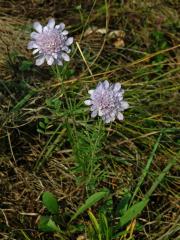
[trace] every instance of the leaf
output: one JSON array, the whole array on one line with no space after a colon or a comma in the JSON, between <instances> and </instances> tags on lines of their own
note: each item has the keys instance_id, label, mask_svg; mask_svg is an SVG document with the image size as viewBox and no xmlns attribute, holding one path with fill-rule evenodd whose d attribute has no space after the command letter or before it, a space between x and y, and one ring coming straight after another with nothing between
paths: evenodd
<instances>
[{"instance_id":1,"label":"leaf","mask_svg":"<svg viewBox=\"0 0 180 240\"><path fill-rule=\"evenodd\" d=\"M106 196L108 196L106 195L110 192L106 191L102 191L104 192L98 192L89 197L86 201L77 211L72 217L70 221L70 222L77 218L77 217L85 211L92 206L97 202Z\"/></svg>"},{"instance_id":2,"label":"leaf","mask_svg":"<svg viewBox=\"0 0 180 240\"><path fill-rule=\"evenodd\" d=\"M116 213L120 214L120 216L124 215L127 210L129 202L131 198L131 194L130 193L126 193L128 194L125 194L119 202L116 210Z\"/></svg>"},{"instance_id":3,"label":"leaf","mask_svg":"<svg viewBox=\"0 0 180 240\"><path fill-rule=\"evenodd\" d=\"M44 205L48 210L50 212L53 214L57 214L58 212L58 208L59 208L57 200L53 194L49 192L44 192L42 198L43 203Z\"/></svg>"},{"instance_id":4,"label":"leaf","mask_svg":"<svg viewBox=\"0 0 180 240\"><path fill-rule=\"evenodd\" d=\"M14 112L19 111L27 102L28 104L29 99L37 93L37 91L35 90L31 90L27 95L22 98L24 99L22 99L16 104L12 110L12 112Z\"/></svg>"},{"instance_id":5,"label":"leaf","mask_svg":"<svg viewBox=\"0 0 180 240\"><path fill-rule=\"evenodd\" d=\"M152 151L145 167L143 170L138 182L138 183L131 199L130 206L133 200L140 188L140 187L142 184L149 171L149 169L151 165L157 149L159 145L160 141L162 137L162 132L161 132L156 142Z\"/></svg>"},{"instance_id":6,"label":"leaf","mask_svg":"<svg viewBox=\"0 0 180 240\"><path fill-rule=\"evenodd\" d=\"M120 222L119 227L121 227L128 223L130 221L143 211L143 210L146 206L148 204L149 198L160 183L168 172L173 165L175 165L177 160L175 156L172 161L168 163L168 164L163 170L161 173L154 182L150 189L149 190L145 195L144 199L141 201L135 204L127 210L125 214L120 218ZM178 152L178 155L180 155L180 152Z\"/></svg>"},{"instance_id":7,"label":"leaf","mask_svg":"<svg viewBox=\"0 0 180 240\"><path fill-rule=\"evenodd\" d=\"M41 216L41 217L38 224L38 228L40 231L47 232L60 232L60 229L55 223L49 216Z\"/></svg>"},{"instance_id":8,"label":"leaf","mask_svg":"<svg viewBox=\"0 0 180 240\"><path fill-rule=\"evenodd\" d=\"M101 231L103 234L105 238L105 240L109 240L112 239L112 229L113 228L109 227L108 223L108 219L107 219L106 215L103 214L105 213L101 213L100 216L100 220L99 220Z\"/></svg>"},{"instance_id":9,"label":"leaf","mask_svg":"<svg viewBox=\"0 0 180 240\"><path fill-rule=\"evenodd\" d=\"M98 239L102 239L101 236L101 232L100 227L96 218L92 212L90 211L88 211L88 214L92 223L95 230L98 236Z\"/></svg>"},{"instance_id":10,"label":"leaf","mask_svg":"<svg viewBox=\"0 0 180 240\"><path fill-rule=\"evenodd\" d=\"M47 128L46 127L46 126L43 122L39 122L39 126L43 129Z\"/></svg>"},{"instance_id":11,"label":"leaf","mask_svg":"<svg viewBox=\"0 0 180 240\"><path fill-rule=\"evenodd\" d=\"M177 158L179 159L178 157L180 157L180 150L177 154L177 157L176 159L176 156L171 160L159 175L155 180L152 185L151 187L146 194L145 197L148 198L150 197L157 187L161 182L164 178L167 173L168 173L171 168L172 167L176 164L177 160Z\"/></svg>"},{"instance_id":12,"label":"leaf","mask_svg":"<svg viewBox=\"0 0 180 240\"><path fill-rule=\"evenodd\" d=\"M50 227L48 228L53 230L51 231L58 232L60 231L59 225L58 227L52 219L48 219L50 220L47 222L47 227Z\"/></svg>"},{"instance_id":13,"label":"leaf","mask_svg":"<svg viewBox=\"0 0 180 240\"><path fill-rule=\"evenodd\" d=\"M120 227L124 226L126 224L134 218L139 214L141 213L148 203L149 199L148 198L144 198L143 200L135 204L126 211L124 215L120 218Z\"/></svg>"},{"instance_id":14,"label":"leaf","mask_svg":"<svg viewBox=\"0 0 180 240\"><path fill-rule=\"evenodd\" d=\"M38 128L37 131L39 133L44 134L46 132Z\"/></svg>"},{"instance_id":15,"label":"leaf","mask_svg":"<svg viewBox=\"0 0 180 240\"><path fill-rule=\"evenodd\" d=\"M23 72L28 71L30 70L33 64L31 61L24 60L23 62L22 60L22 62L19 69Z\"/></svg>"}]
</instances>

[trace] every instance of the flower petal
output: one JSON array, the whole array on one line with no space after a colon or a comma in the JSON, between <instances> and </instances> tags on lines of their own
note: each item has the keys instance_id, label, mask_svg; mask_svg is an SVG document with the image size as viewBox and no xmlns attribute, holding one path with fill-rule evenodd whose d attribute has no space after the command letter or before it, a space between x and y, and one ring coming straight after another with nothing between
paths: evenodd
<instances>
[{"instance_id":1,"label":"flower petal","mask_svg":"<svg viewBox=\"0 0 180 240\"><path fill-rule=\"evenodd\" d=\"M38 48L37 44L33 41L30 41L28 44L27 48L29 49Z\"/></svg>"},{"instance_id":2,"label":"flower petal","mask_svg":"<svg viewBox=\"0 0 180 240\"><path fill-rule=\"evenodd\" d=\"M123 96L124 93L124 90L122 89L121 88L120 92Z\"/></svg>"},{"instance_id":3,"label":"flower petal","mask_svg":"<svg viewBox=\"0 0 180 240\"><path fill-rule=\"evenodd\" d=\"M63 31L65 27L65 24L64 23L60 23L60 24L55 26L55 28L61 31Z\"/></svg>"},{"instance_id":4,"label":"flower petal","mask_svg":"<svg viewBox=\"0 0 180 240\"><path fill-rule=\"evenodd\" d=\"M113 91L114 90L116 92L118 92L120 90L121 86L121 84L119 83L115 83Z\"/></svg>"},{"instance_id":5,"label":"flower petal","mask_svg":"<svg viewBox=\"0 0 180 240\"><path fill-rule=\"evenodd\" d=\"M97 88L99 92L100 91L104 89L104 86L102 82L98 83L96 90Z\"/></svg>"},{"instance_id":6,"label":"flower petal","mask_svg":"<svg viewBox=\"0 0 180 240\"><path fill-rule=\"evenodd\" d=\"M93 94L94 90L92 89L93 90L89 90L88 92L91 96Z\"/></svg>"},{"instance_id":7,"label":"flower petal","mask_svg":"<svg viewBox=\"0 0 180 240\"><path fill-rule=\"evenodd\" d=\"M67 46L63 46L62 49L63 51L67 51L69 48Z\"/></svg>"},{"instance_id":8,"label":"flower petal","mask_svg":"<svg viewBox=\"0 0 180 240\"><path fill-rule=\"evenodd\" d=\"M38 49L34 49L36 50L33 50L32 54L34 55L35 54L40 50Z\"/></svg>"},{"instance_id":9,"label":"flower petal","mask_svg":"<svg viewBox=\"0 0 180 240\"><path fill-rule=\"evenodd\" d=\"M105 115L104 114L102 110L100 108L98 111L98 115L101 116Z\"/></svg>"},{"instance_id":10,"label":"flower petal","mask_svg":"<svg viewBox=\"0 0 180 240\"><path fill-rule=\"evenodd\" d=\"M39 33L36 32L32 32L30 36L31 36L31 38L35 39L39 37Z\"/></svg>"},{"instance_id":11,"label":"flower petal","mask_svg":"<svg viewBox=\"0 0 180 240\"><path fill-rule=\"evenodd\" d=\"M50 20L49 18L48 25L47 23L48 28L53 29L55 25L55 21L52 17Z\"/></svg>"},{"instance_id":12,"label":"flower petal","mask_svg":"<svg viewBox=\"0 0 180 240\"><path fill-rule=\"evenodd\" d=\"M123 96L121 95L122 94L118 95L118 100L121 101L123 100Z\"/></svg>"},{"instance_id":13,"label":"flower petal","mask_svg":"<svg viewBox=\"0 0 180 240\"><path fill-rule=\"evenodd\" d=\"M42 65L44 63L45 59L45 57L41 57L41 58L36 59L36 63L34 63L38 66Z\"/></svg>"},{"instance_id":14,"label":"flower petal","mask_svg":"<svg viewBox=\"0 0 180 240\"><path fill-rule=\"evenodd\" d=\"M120 111L117 115L118 120L122 121L124 118L123 114L122 114Z\"/></svg>"},{"instance_id":15,"label":"flower petal","mask_svg":"<svg viewBox=\"0 0 180 240\"><path fill-rule=\"evenodd\" d=\"M44 26L46 27L43 27L43 32L48 32L49 30L48 26Z\"/></svg>"},{"instance_id":16,"label":"flower petal","mask_svg":"<svg viewBox=\"0 0 180 240\"><path fill-rule=\"evenodd\" d=\"M58 60L57 63L58 65L63 66L63 64L61 60Z\"/></svg>"},{"instance_id":17,"label":"flower petal","mask_svg":"<svg viewBox=\"0 0 180 240\"><path fill-rule=\"evenodd\" d=\"M97 108L94 104L93 106L93 100L92 103L90 110L91 108L91 111L97 110Z\"/></svg>"},{"instance_id":18,"label":"flower petal","mask_svg":"<svg viewBox=\"0 0 180 240\"><path fill-rule=\"evenodd\" d=\"M65 30L61 33L64 35L68 35L68 31L66 30Z\"/></svg>"},{"instance_id":19,"label":"flower petal","mask_svg":"<svg viewBox=\"0 0 180 240\"><path fill-rule=\"evenodd\" d=\"M90 100L86 100L84 101L85 105L86 105L90 106L92 103L92 101Z\"/></svg>"},{"instance_id":20,"label":"flower petal","mask_svg":"<svg viewBox=\"0 0 180 240\"><path fill-rule=\"evenodd\" d=\"M54 58L51 56L46 56L46 60L48 65L52 65L54 61Z\"/></svg>"},{"instance_id":21,"label":"flower petal","mask_svg":"<svg viewBox=\"0 0 180 240\"><path fill-rule=\"evenodd\" d=\"M39 22L35 22L33 25L33 27L38 33L42 33L42 26Z\"/></svg>"},{"instance_id":22,"label":"flower petal","mask_svg":"<svg viewBox=\"0 0 180 240\"><path fill-rule=\"evenodd\" d=\"M116 111L112 111L110 114L111 117L114 118L116 114Z\"/></svg>"},{"instance_id":23,"label":"flower petal","mask_svg":"<svg viewBox=\"0 0 180 240\"><path fill-rule=\"evenodd\" d=\"M67 53L70 53L71 51L67 46L63 46L65 47L61 47L63 48L61 49Z\"/></svg>"},{"instance_id":24,"label":"flower petal","mask_svg":"<svg viewBox=\"0 0 180 240\"><path fill-rule=\"evenodd\" d=\"M109 117L106 117L104 121L106 122L104 123L109 123L113 120Z\"/></svg>"},{"instance_id":25,"label":"flower petal","mask_svg":"<svg viewBox=\"0 0 180 240\"><path fill-rule=\"evenodd\" d=\"M70 57L65 53L62 53L62 58L66 61L70 61Z\"/></svg>"},{"instance_id":26,"label":"flower petal","mask_svg":"<svg viewBox=\"0 0 180 240\"><path fill-rule=\"evenodd\" d=\"M52 53L52 55L56 60L58 58L58 54L56 53Z\"/></svg>"},{"instance_id":27,"label":"flower petal","mask_svg":"<svg viewBox=\"0 0 180 240\"><path fill-rule=\"evenodd\" d=\"M129 105L128 102L124 101L121 101L121 108L122 106L123 110L128 109Z\"/></svg>"},{"instance_id":28,"label":"flower petal","mask_svg":"<svg viewBox=\"0 0 180 240\"><path fill-rule=\"evenodd\" d=\"M73 37L71 37L67 39L66 44L68 46L72 44L73 42Z\"/></svg>"},{"instance_id":29,"label":"flower petal","mask_svg":"<svg viewBox=\"0 0 180 240\"><path fill-rule=\"evenodd\" d=\"M92 119L93 118L97 116L97 110L93 111L91 114Z\"/></svg>"},{"instance_id":30,"label":"flower petal","mask_svg":"<svg viewBox=\"0 0 180 240\"><path fill-rule=\"evenodd\" d=\"M107 90L109 87L109 83L106 79L103 83L104 86Z\"/></svg>"}]
</instances>

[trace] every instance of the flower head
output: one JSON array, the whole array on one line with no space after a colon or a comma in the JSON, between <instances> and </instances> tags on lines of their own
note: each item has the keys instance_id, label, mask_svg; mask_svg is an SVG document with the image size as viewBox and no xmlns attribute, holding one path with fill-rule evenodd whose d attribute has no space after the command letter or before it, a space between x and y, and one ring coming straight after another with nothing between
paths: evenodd
<instances>
[{"instance_id":1,"label":"flower head","mask_svg":"<svg viewBox=\"0 0 180 240\"><path fill-rule=\"evenodd\" d=\"M69 61L70 59L69 55L70 51L69 47L73 42L73 37L68 37L68 32L65 28L65 24L63 23L58 24L60 25L55 25L55 21L54 19L50 19L47 25L43 27L39 22L35 22L33 26L36 31L31 33L31 40L28 44L28 49L34 49L32 54L36 54L36 65L40 65L44 63L45 59L46 60L48 65L56 64L61 65L63 65L63 61Z\"/></svg>"},{"instance_id":2,"label":"flower head","mask_svg":"<svg viewBox=\"0 0 180 240\"><path fill-rule=\"evenodd\" d=\"M90 98L90 99L83 102L87 105L91 106L91 117L101 116L105 123L109 123L115 120L115 118L122 120L124 119L122 112L129 107L129 104L125 101L123 101L123 97L124 91L121 87L121 83L110 84L107 80L103 82L100 82L94 90L89 90Z\"/></svg>"}]
</instances>

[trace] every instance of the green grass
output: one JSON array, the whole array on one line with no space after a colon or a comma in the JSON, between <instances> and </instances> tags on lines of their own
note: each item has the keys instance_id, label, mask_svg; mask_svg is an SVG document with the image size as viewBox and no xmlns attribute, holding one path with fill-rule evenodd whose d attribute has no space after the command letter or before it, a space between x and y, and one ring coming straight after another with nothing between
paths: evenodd
<instances>
[{"instance_id":1,"label":"green grass","mask_svg":"<svg viewBox=\"0 0 180 240\"><path fill-rule=\"evenodd\" d=\"M157 3L153 1L80 1L76 4L69 1L56 2L56 7L45 1L44 6L35 1L34 5L24 7L24 13L22 14L22 1L13 2L7 7L0 3L1 25L0 29L3 33L0 38L0 92L1 134L0 138L1 190L1 209L0 238L5 239L44 239L63 239L117 240L144 239L161 240L178 239L179 223L178 203L179 169L180 126L179 97L180 88L178 54L179 26L177 8L179 2L163 1ZM61 68L36 67L31 53L26 50L32 23L41 16L42 23L55 14L57 22L64 21L75 40L70 63ZM98 82L105 79L114 82L120 82L125 90L124 98L129 102L130 108L124 112L125 120L121 122L117 121L111 124L104 124L99 118L91 119L88 107L84 105L84 100L88 99L88 90L94 88ZM58 211L52 212L48 200L44 200L43 193L48 191L53 195L58 206ZM103 34L94 31L86 37L87 29L93 26L107 33ZM110 37L109 33L115 30L124 31L125 36ZM43 222L39 219L44 219L43 227L54 229L54 233L48 233L37 227ZM124 42L124 47L116 48L114 43L120 40Z\"/></svg>"}]
</instances>

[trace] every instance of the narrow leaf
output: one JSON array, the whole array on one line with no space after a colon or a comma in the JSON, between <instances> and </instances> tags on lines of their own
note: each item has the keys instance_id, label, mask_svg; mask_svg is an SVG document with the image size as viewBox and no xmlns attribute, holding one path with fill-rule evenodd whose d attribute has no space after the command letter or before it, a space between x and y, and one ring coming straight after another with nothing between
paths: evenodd
<instances>
[{"instance_id":1,"label":"narrow leaf","mask_svg":"<svg viewBox=\"0 0 180 240\"><path fill-rule=\"evenodd\" d=\"M72 217L70 221L70 222L77 218L77 217L85 211L92 206L97 202L106 196L107 196L108 192L106 191L102 191L104 192L98 192L89 197L86 201L77 211Z\"/></svg>"},{"instance_id":2,"label":"narrow leaf","mask_svg":"<svg viewBox=\"0 0 180 240\"><path fill-rule=\"evenodd\" d=\"M12 112L14 112L18 111L28 102L30 98L36 94L38 92L35 90L31 90L27 95L22 98L24 99L22 99L16 104L12 110Z\"/></svg>"},{"instance_id":3,"label":"narrow leaf","mask_svg":"<svg viewBox=\"0 0 180 240\"><path fill-rule=\"evenodd\" d=\"M141 213L148 203L149 199L145 198L143 200L135 204L127 210L125 214L120 218L120 227L124 226L126 224L134 218L139 214Z\"/></svg>"},{"instance_id":4,"label":"narrow leaf","mask_svg":"<svg viewBox=\"0 0 180 240\"><path fill-rule=\"evenodd\" d=\"M118 227L121 227L128 223L130 221L143 211L143 210L146 206L148 204L149 198L152 194L163 179L168 172L172 166L176 164L176 158L175 158L170 162L168 164L159 175L149 190L145 195L144 199L141 201L135 204L127 210L125 214L120 218L120 226ZM178 152L178 155L180 155L180 152Z\"/></svg>"},{"instance_id":5,"label":"narrow leaf","mask_svg":"<svg viewBox=\"0 0 180 240\"><path fill-rule=\"evenodd\" d=\"M117 216L121 216L124 215L124 214L127 210L129 202L131 198L131 194L130 193L126 193L119 202L116 208L116 214Z\"/></svg>"},{"instance_id":6,"label":"narrow leaf","mask_svg":"<svg viewBox=\"0 0 180 240\"><path fill-rule=\"evenodd\" d=\"M146 194L145 197L148 198L150 197L157 187L161 182L164 178L167 173L168 173L172 166L173 167L175 165L177 160L176 157L172 159L163 170L156 179L151 187ZM180 150L177 154L177 157L180 157Z\"/></svg>"},{"instance_id":7,"label":"narrow leaf","mask_svg":"<svg viewBox=\"0 0 180 240\"><path fill-rule=\"evenodd\" d=\"M88 214L93 225L96 232L98 236L98 239L101 240L102 239L101 236L101 232L100 227L96 218L92 212L90 211L88 211Z\"/></svg>"},{"instance_id":8,"label":"narrow leaf","mask_svg":"<svg viewBox=\"0 0 180 240\"><path fill-rule=\"evenodd\" d=\"M133 201L143 182L145 178L148 173L150 167L154 157L159 144L162 136L162 132L161 132L156 142L152 151L145 167L143 170L138 182L138 183L131 199L130 206Z\"/></svg>"}]
</instances>

